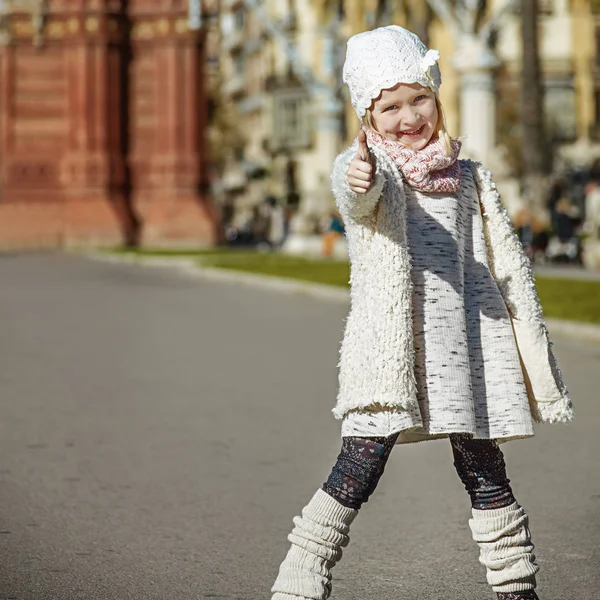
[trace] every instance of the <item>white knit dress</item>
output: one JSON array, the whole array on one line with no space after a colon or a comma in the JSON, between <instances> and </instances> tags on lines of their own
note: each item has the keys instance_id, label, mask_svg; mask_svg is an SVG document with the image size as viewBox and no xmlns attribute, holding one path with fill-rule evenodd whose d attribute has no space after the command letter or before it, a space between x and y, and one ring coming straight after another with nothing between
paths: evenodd
<instances>
[{"instance_id":1,"label":"white knit dress","mask_svg":"<svg viewBox=\"0 0 600 600\"><path fill-rule=\"evenodd\" d=\"M406 186L407 237L412 263L413 297L413 326L415 349L415 369L419 409L412 412L399 409L357 410L347 413L342 423L342 436L387 436L400 431L398 444L447 436L451 433L469 433L477 438L504 440L533 436L532 418L522 369L507 308L488 266L483 226L476 187L472 179L463 177L460 189L455 195L422 193Z\"/></svg>"}]
</instances>

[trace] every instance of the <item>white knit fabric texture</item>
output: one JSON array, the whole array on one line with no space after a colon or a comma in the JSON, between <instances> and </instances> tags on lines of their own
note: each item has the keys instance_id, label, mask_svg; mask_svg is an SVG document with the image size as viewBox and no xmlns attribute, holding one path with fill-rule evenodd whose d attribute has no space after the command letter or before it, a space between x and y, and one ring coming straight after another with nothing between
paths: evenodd
<instances>
[{"instance_id":1,"label":"white knit fabric texture","mask_svg":"<svg viewBox=\"0 0 600 600\"><path fill-rule=\"evenodd\" d=\"M370 436L391 435L389 421L411 432L401 436L399 442L416 441L451 433L468 433L480 438L504 440L532 436L534 432L527 392L511 322L505 303L488 267L486 243L473 174L466 168L461 187L456 194L430 194L406 188L407 241L411 256L413 289L412 306L416 380L420 413L405 411L402 419L376 411L348 413L342 425L342 435L366 435Z\"/></svg>"},{"instance_id":2,"label":"white knit fabric texture","mask_svg":"<svg viewBox=\"0 0 600 600\"><path fill-rule=\"evenodd\" d=\"M539 569L535 561L535 557L528 527L528 518L523 508L515 502L508 507L492 510L482 510L472 509L473 518L468 522L474 538L480 549L480 563L486 567L488 582L496 592L515 592L533 589L536 583L535 576Z\"/></svg>"},{"instance_id":3,"label":"white knit fabric texture","mask_svg":"<svg viewBox=\"0 0 600 600\"><path fill-rule=\"evenodd\" d=\"M441 76L438 64L439 52L435 50L429 50L415 34L399 26L393 25L357 34L348 40L346 58L343 70L343 81L348 85L352 104L359 118L363 118L373 99L378 97L382 90L391 88L400 83L410 84L417 83L436 92L441 84Z\"/></svg>"},{"instance_id":4,"label":"white knit fabric texture","mask_svg":"<svg viewBox=\"0 0 600 600\"><path fill-rule=\"evenodd\" d=\"M473 171L484 213L484 223L488 245L488 254L491 270L513 318L516 337L530 390L530 397L534 400L531 405L533 417L538 422L554 423L571 421L574 417L574 408L567 388L553 352L537 291L531 265L515 232L506 209L502 204L498 190L490 172L477 162L465 161Z\"/></svg>"},{"instance_id":5,"label":"white knit fabric texture","mask_svg":"<svg viewBox=\"0 0 600 600\"><path fill-rule=\"evenodd\" d=\"M352 146L335 160L332 175L332 189L345 224L351 265L351 306L340 351L338 400L333 412L340 419L353 410L370 410L380 408L414 412L419 410L417 381L415 375L415 342L413 332L413 288L411 258L407 239L406 188L397 167L379 147L369 148L377 163L374 185L365 195L350 191L347 179L347 166L356 153L356 146ZM541 422L565 422L573 419L573 408L550 345L530 265L488 172L479 165L470 161L460 161L464 179L470 182L469 193L482 204L484 233L489 269L512 316L532 326L521 330L528 342L542 345L541 352L522 354L523 369L534 390L554 390L551 397L530 395L532 417ZM543 335L531 336L533 329L542 331Z\"/></svg>"},{"instance_id":6,"label":"white knit fabric texture","mask_svg":"<svg viewBox=\"0 0 600 600\"><path fill-rule=\"evenodd\" d=\"M345 507L319 488L302 512L302 516L293 518L295 526L288 538L292 545L280 567L278 576L271 590L273 593L272 600L297 600L303 598L314 600L326 600L331 592L331 570L342 555L342 548L348 544L349 539L348 534L350 525L358 513L357 510Z\"/></svg>"}]
</instances>

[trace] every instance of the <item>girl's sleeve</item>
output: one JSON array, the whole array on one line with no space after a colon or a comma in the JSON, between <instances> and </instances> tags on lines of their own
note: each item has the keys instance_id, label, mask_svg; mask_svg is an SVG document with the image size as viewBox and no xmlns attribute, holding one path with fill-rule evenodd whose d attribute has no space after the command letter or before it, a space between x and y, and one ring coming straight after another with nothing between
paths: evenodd
<instances>
[{"instance_id":1,"label":"girl's sleeve","mask_svg":"<svg viewBox=\"0 0 600 600\"><path fill-rule=\"evenodd\" d=\"M339 155L334 162L331 177L332 189L338 209L345 221L349 219L359 222L371 220L383 189L385 178L380 168L376 168L375 177L370 189L365 194L358 194L350 189L347 178L347 169L356 152L356 147L352 146L347 150Z\"/></svg>"},{"instance_id":2,"label":"girl's sleeve","mask_svg":"<svg viewBox=\"0 0 600 600\"><path fill-rule=\"evenodd\" d=\"M571 399L553 351L537 290L531 264L515 232L508 214L500 199L499 193L489 171L476 162L471 164L482 205L486 234L492 251L488 255L491 270L509 311L529 394L532 400L531 406L534 419L543 422L566 422L572 420L574 415Z\"/></svg>"}]
</instances>

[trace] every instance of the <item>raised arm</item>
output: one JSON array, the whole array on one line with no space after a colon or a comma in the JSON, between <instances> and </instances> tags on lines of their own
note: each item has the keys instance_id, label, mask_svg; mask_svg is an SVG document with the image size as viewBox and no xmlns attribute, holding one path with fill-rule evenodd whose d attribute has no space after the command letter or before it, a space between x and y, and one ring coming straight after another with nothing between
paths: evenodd
<instances>
[{"instance_id":1,"label":"raised arm","mask_svg":"<svg viewBox=\"0 0 600 600\"><path fill-rule=\"evenodd\" d=\"M371 219L382 191L385 180L383 173L377 169L376 156L368 149L365 132L361 131L358 137L358 142L337 157L334 163L331 176L333 193L339 210L345 220L350 219L359 222Z\"/></svg>"}]
</instances>

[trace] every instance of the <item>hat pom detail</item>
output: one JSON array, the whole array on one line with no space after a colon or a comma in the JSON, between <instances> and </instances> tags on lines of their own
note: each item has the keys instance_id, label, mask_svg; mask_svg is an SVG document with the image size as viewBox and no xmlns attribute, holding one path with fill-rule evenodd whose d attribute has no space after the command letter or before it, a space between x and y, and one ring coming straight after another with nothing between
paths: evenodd
<instances>
[{"instance_id":1,"label":"hat pom detail","mask_svg":"<svg viewBox=\"0 0 600 600\"><path fill-rule=\"evenodd\" d=\"M440 55L439 51L433 49L429 49L422 58L421 64L424 72L428 71L430 67L434 66L439 59L440 59Z\"/></svg>"},{"instance_id":2,"label":"hat pom detail","mask_svg":"<svg viewBox=\"0 0 600 600\"><path fill-rule=\"evenodd\" d=\"M438 76L436 78L436 74L440 72L436 69L437 73L432 73L432 67L437 67L437 62L440 58L440 54L439 51L433 49L429 49L422 58L421 62L421 66L423 71L431 83L431 86L436 92L439 86Z\"/></svg>"}]
</instances>

